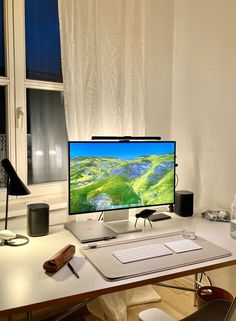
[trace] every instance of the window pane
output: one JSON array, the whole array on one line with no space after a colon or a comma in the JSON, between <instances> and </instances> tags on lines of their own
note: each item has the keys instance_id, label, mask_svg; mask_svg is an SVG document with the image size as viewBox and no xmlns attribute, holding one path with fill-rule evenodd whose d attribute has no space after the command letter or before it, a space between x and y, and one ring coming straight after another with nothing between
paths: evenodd
<instances>
[{"instance_id":1,"label":"window pane","mask_svg":"<svg viewBox=\"0 0 236 321\"><path fill-rule=\"evenodd\" d=\"M65 122L65 117L63 101L60 91L52 91L31 89L27 89L27 127L28 165L28 184L51 182L63 180L67 180L67 138Z\"/></svg>"},{"instance_id":2,"label":"window pane","mask_svg":"<svg viewBox=\"0 0 236 321\"><path fill-rule=\"evenodd\" d=\"M25 11L26 55L26 77L29 79L49 81L62 82L61 62L60 45L59 26L58 13L57 0L25 0Z\"/></svg>"},{"instance_id":3,"label":"window pane","mask_svg":"<svg viewBox=\"0 0 236 321\"><path fill-rule=\"evenodd\" d=\"M6 117L5 98L5 87L1 86L0 87L0 161L5 158L7 157L7 151L6 132ZM6 182L5 180L6 178L4 169L0 165L0 187L4 187Z\"/></svg>"},{"instance_id":4,"label":"window pane","mask_svg":"<svg viewBox=\"0 0 236 321\"><path fill-rule=\"evenodd\" d=\"M1 76L5 76L5 60L4 43L4 24L3 7L3 0L0 0L0 74Z\"/></svg>"}]
</instances>

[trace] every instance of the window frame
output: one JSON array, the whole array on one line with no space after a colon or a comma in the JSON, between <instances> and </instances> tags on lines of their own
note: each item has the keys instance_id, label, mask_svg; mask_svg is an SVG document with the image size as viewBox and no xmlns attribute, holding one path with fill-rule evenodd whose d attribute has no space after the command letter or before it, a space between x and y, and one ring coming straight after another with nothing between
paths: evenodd
<instances>
[{"instance_id":1,"label":"window frame","mask_svg":"<svg viewBox=\"0 0 236 321\"><path fill-rule=\"evenodd\" d=\"M6 107L7 117L6 124L7 146L8 156L21 179L27 184L27 119L26 96L27 88L47 90L64 91L64 87L63 83L49 82L36 80L26 79L25 21L25 0L4 0L4 21L6 73L6 77L0 77L0 85L4 85L7 89L6 96ZM14 197L15 202L26 203L35 201L39 202L43 201L48 203L52 202L56 208L61 208L66 207L66 203L67 189L68 185L67 181L54 182L39 184L28 185L31 195L23 197ZM23 129L17 117L18 107L23 111ZM2 201L5 202L5 189L0 189L0 195ZM18 216L17 211L14 213L9 212L9 216Z\"/></svg>"}]
</instances>

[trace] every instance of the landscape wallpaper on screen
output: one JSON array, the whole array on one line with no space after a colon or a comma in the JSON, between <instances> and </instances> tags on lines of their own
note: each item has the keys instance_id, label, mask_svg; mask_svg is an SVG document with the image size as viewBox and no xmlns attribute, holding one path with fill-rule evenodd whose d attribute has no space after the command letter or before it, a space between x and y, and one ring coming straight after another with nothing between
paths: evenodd
<instances>
[{"instance_id":1,"label":"landscape wallpaper on screen","mask_svg":"<svg viewBox=\"0 0 236 321\"><path fill-rule=\"evenodd\" d=\"M95 151L91 151L94 145L85 143L82 145L79 143L71 148L70 155L70 179L69 188L70 214L93 212L113 209L137 207L164 204L173 203L174 199L174 156L173 145L171 145L171 152L162 145L160 145L161 149L157 154L153 148L153 155L149 149L147 155L145 152L145 147L142 143L134 145L134 150L132 145L126 146L126 148L120 152L112 149L114 145L104 144L96 145ZM88 153L86 155L86 149L88 149ZM82 153L80 148L82 146ZM111 148L109 153L109 146Z\"/></svg>"}]
</instances>

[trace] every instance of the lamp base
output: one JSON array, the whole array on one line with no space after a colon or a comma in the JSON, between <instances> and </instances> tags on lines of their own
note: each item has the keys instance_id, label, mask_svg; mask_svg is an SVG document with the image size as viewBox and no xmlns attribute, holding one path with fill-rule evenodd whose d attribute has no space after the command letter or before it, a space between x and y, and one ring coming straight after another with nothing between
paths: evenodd
<instances>
[{"instance_id":1,"label":"lamp base","mask_svg":"<svg viewBox=\"0 0 236 321\"><path fill-rule=\"evenodd\" d=\"M0 239L4 240L8 240L13 239L16 237L16 233L13 232L9 230L5 229L6 230L1 230L0 233Z\"/></svg>"},{"instance_id":2,"label":"lamp base","mask_svg":"<svg viewBox=\"0 0 236 321\"><path fill-rule=\"evenodd\" d=\"M2 230L0 233L1 245L14 246L21 246L26 244L29 242L29 238L25 236L18 234L15 233L9 230Z\"/></svg>"}]
</instances>

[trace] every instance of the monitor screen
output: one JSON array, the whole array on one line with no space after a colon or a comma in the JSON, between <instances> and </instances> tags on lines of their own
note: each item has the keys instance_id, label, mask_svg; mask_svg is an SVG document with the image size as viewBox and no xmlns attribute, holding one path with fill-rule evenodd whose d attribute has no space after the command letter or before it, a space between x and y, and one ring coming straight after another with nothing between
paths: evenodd
<instances>
[{"instance_id":1,"label":"monitor screen","mask_svg":"<svg viewBox=\"0 0 236 321\"><path fill-rule=\"evenodd\" d=\"M70 141L68 146L69 160L69 214L89 213L93 212L154 206L170 204L174 204L175 186L175 165L176 145L174 141Z\"/></svg>"}]
</instances>

